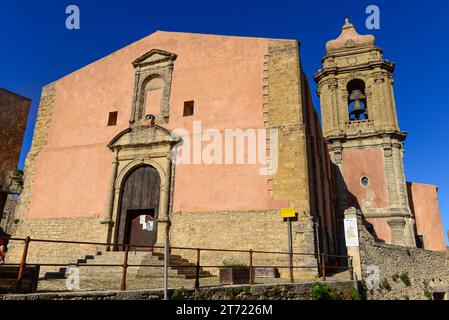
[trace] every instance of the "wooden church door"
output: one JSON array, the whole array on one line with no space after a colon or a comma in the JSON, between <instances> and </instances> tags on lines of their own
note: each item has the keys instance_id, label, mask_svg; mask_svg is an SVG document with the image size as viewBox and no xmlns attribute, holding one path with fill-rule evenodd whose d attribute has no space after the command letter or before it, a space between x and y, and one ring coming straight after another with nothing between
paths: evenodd
<instances>
[{"instance_id":1,"label":"wooden church door","mask_svg":"<svg viewBox=\"0 0 449 320\"><path fill-rule=\"evenodd\" d=\"M145 249L131 246L135 245L153 246L156 242L157 236L157 215L159 206L160 186L160 177L156 169L150 166L142 166L133 171L127 178L123 186L121 197L120 216L118 228L118 235L117 239L118 243L130 244L130 250L145 250Z\"/></svg>"}]
</instances>

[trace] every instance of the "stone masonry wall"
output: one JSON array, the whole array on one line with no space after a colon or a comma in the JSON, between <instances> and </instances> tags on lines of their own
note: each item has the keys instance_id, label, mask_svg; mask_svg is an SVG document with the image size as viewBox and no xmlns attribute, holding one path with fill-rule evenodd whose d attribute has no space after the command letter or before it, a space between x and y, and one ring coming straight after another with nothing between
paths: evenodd
<instances>
[{"instance_id":1,"label":"stone masonry wall","mask_svg":"<svg viewBox=\"0 0 449 320\"><path fill-rule=\"evenodd\" d=\"M17 203L17 199L14 198L13 195L8 195L6 201L6 203L3 210L3 215L0 220L0 227L5 233L10 234L14 231L16 226L15 211Z\"/></svg>"},{"instance_id":2,"label":"stone masonry wall","mask_svg":"<svg viewBox=\"0 0 449 320\"><path fill-rule=\"evenodd\" d=\"M32 239L55 240L61 240L89 242L105 242L104 236L107 231L107 225L100 224L100 219L96 217L83 217L81 218L51 218L27 219L22 223L18 233L14 233L14 237L19 238L24 238L29 235ZM39 242L32 241L29 246L27 263L69 263L88 254L93 254L98 251L103 251L107 248L103 246L71 244L62 244ZM19 263L23 248L23 241L10 241L6 258L8 263Z\"/></svg>"},{"instance_id":3,"label":"stone masonry wall","mask_svg":"<svg viewBox=\"0 0 449 320\"><path fill-rule=\"evenodd\" d=\"M379 289L367 290L367 298L372 300L383 299L404 299L423 300L428 299L433 292L449 292L449 262L447 252L436 252L420 249L412 248L408 248L376 242L364 226L361 223L359 226L361 238L360 245L360 251L362 274L365 284L372 279L369 274L374 266L378 267L380 272L380 279ZM408 278L410 283L406 283Z\"/></svg>"},{"instance_id":4,"label":"stone masonry wall","mask_svg":"<svg viewBox=\"0 0 449 320\"><path fill-rule=\"evenodd\" d=\"M195 289L169 289L168 294L170 300L313 300L312 290L313 282L306 282L297 284L262 285L246 286L237 286L215 287ZM138 291L120 291L61 293L43 293L24 295L1 295L0 300L70 300L162 300L164 296L163 290L140 290ZM353 282L349 281L336 282L328 283L329 287L337 289L343 292L349 292L353 287Z\"/></svg>"},{"instance_id":5,"label":"stone masonry wall","mask_svg":"<svg viewBox=\"0 0 449 320\"><path fill-rule=\"evenodd\" d=\"M294 207L299 216L298 222L293 222L293 248L294 252L315 253L314 230L310 205L310 188L309 181L310 177L307 146L307 136L304 115L305 107L301 87L301 69L299 51L299 45L297 41L280 41L270 40L268 54L265 60L264 85L263 89L264 99L265 128L278 129L278 168L269 182L269 192L275 199L288 200L290 207ZM316 262L306 261L307 265L316 265Z\"/></svg>"},{"instance_id":6,"label":"stone masonry wall","mask_svg":"<svg viewBox=\"0 0 449 320\"><path fill-rule=\"evenodd\" d=\"M16 170L19 159L23 137L25 131L28 113L31 102L30 100L21 96L0 88L0 131L1 135L0 142L0 191L6 171Z\"/></svg>"},{"instance_id":7,"label":"stone masonry wall","mask_svg":"<svg viewBox=\"0 0 449 320\"><path fill-rule=\"evenodd\" d=\"M170 232L170 246L181 247L223 249L254 250L280 252L288 253L288 225L280 217L278 211L251 211L247 212L217 212L175 213L172 217L172 226ZM233 260L249 265L249 253L220 252L202 251L201 256L201 265L222 266L224 261ZM258 266L289 266L288 255L255 253L253 257L253 265ZM295 277L300 278L313 278L316 274L316 261L314 257L295 256L294 266L311 266L311 269L295 269ZM192 262L196 261L196 251L180 250L172 250L172 254L178 254ZM282 278L288 278L288 268L279 268ZM204 268L215 274L219 273L217 268ZM303 252L300 247L295 249L295 252Z\"/></svg>"},{"instance_id":8,"label":"stone masonry wall","mask_svg":"<svg viewBox=\"0 0 449 320\"><path fill-rule=\"evenodd\" d=\"M32 191L32 187L34 174L35 161L41 150L47 145L47 132L49 128L53 111L55 97L56 95L55 84L50 84L42 89L41 99L38 114L35 125L34 131L33 142L25 163L24 178L24 187L17 206L15 216L19 219L23 221L25 218L29 208L30 199ZM18 232L20 229L20 223L18 226Z\"/></svg>"}]
</instances>

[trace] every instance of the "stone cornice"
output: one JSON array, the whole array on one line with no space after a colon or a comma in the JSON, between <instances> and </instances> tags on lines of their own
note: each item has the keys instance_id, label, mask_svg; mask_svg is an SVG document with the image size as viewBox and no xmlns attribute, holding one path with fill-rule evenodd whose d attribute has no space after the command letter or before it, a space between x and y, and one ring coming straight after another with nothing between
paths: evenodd
<instances>
[{"instance_id":1,"label":"stone cornice","mask_svg":"<svg viewBox=\"0 0 449 320\"><path fill-rule=\"evenodd\" d=\"M340 74L349 73L353 71L360 71L371 70L375 68L380 68L386 71L391 75L394 71L395 67L395 63L385 60L377 61L361 64L343 67L330 67L323 69L319 71L313 76L316 83L319 83L323 78L327 76Z\"/></svg>"},{"instance_id":2,"label":"stone cornice","mask_svg":"<svg viewBox=\"0 0 449 320\"><path fill-rule=\"evenodd\" d=\"M326 141L331 144L336 141L345 142L343 141L351 140L364 139L372 137L376 137L381 138L388 136L392 138L395 138L401 142L405 140L408 134L407 132L398 131L394 130L381 130L381 131L362 133L353 134L349 134L333 135L325 137Z\"/></svg>"}]
</instances>

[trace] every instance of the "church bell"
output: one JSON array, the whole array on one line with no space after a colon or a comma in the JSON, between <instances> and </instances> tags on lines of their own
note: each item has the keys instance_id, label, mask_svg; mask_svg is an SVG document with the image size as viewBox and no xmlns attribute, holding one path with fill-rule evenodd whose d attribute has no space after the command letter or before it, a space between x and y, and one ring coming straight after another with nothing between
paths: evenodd
<instances>
[{"instance_id":1,"label":"church bell","mask_svg":"<svg viewBox=\"0 0 449 320\"><path fill-rule=\"evenodd\" d=\"M365 114L365 109L361 101L361 99L367 98L366 97L366 96L362 94L362 92L358 89L356 89L352 91L350 98L351 101L354 101L354 104L351 114L354 115L357 120L360 119L360 115Z\"/></svg>"}]
</instances>

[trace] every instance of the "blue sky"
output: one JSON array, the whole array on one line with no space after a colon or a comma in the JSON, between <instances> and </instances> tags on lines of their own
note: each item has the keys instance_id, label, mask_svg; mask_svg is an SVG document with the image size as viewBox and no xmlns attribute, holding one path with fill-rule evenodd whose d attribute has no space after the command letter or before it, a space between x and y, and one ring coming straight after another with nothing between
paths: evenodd
<instances>
[{"instance_id":1,"label":"blue sky","mask_svg":"<svg viewBox=\"0 0 449 320\"><path fill-rule=\"evenodd\" d=\"M138 1L134 0L120 1L101 0L43 1L2 1L0 5L0 31L1 35L0 66L0 86L33 99L20 165L22 166L30 145L42 86L145 36L157 30L178 31L232 35L299 39L301 43L302 63L313 87L312 75L319 69L326 41L338 36L345 16L349 15L360 33L373 33L376 37L377 45L384 49L384 57L397 63L395 75L395 91L400 127L409 134L406 144L406 174L407 180L438 185L440 202L445 231L449 229L449 172L448 168L449 148L449 109L447 105L449 98L448 82L449 66L449 2L444 0L436 1L363 1L359 0L331 1L223 1ZM79 5L81 13L81 29L69 31L65 27L65 8L71 4ZM380 30L367 30L365 26L366 15L365 8L372 4L377 5L381 10ZM319 106L318 96L314 95L315 105Z\"/></svg>"}]
</instances>

